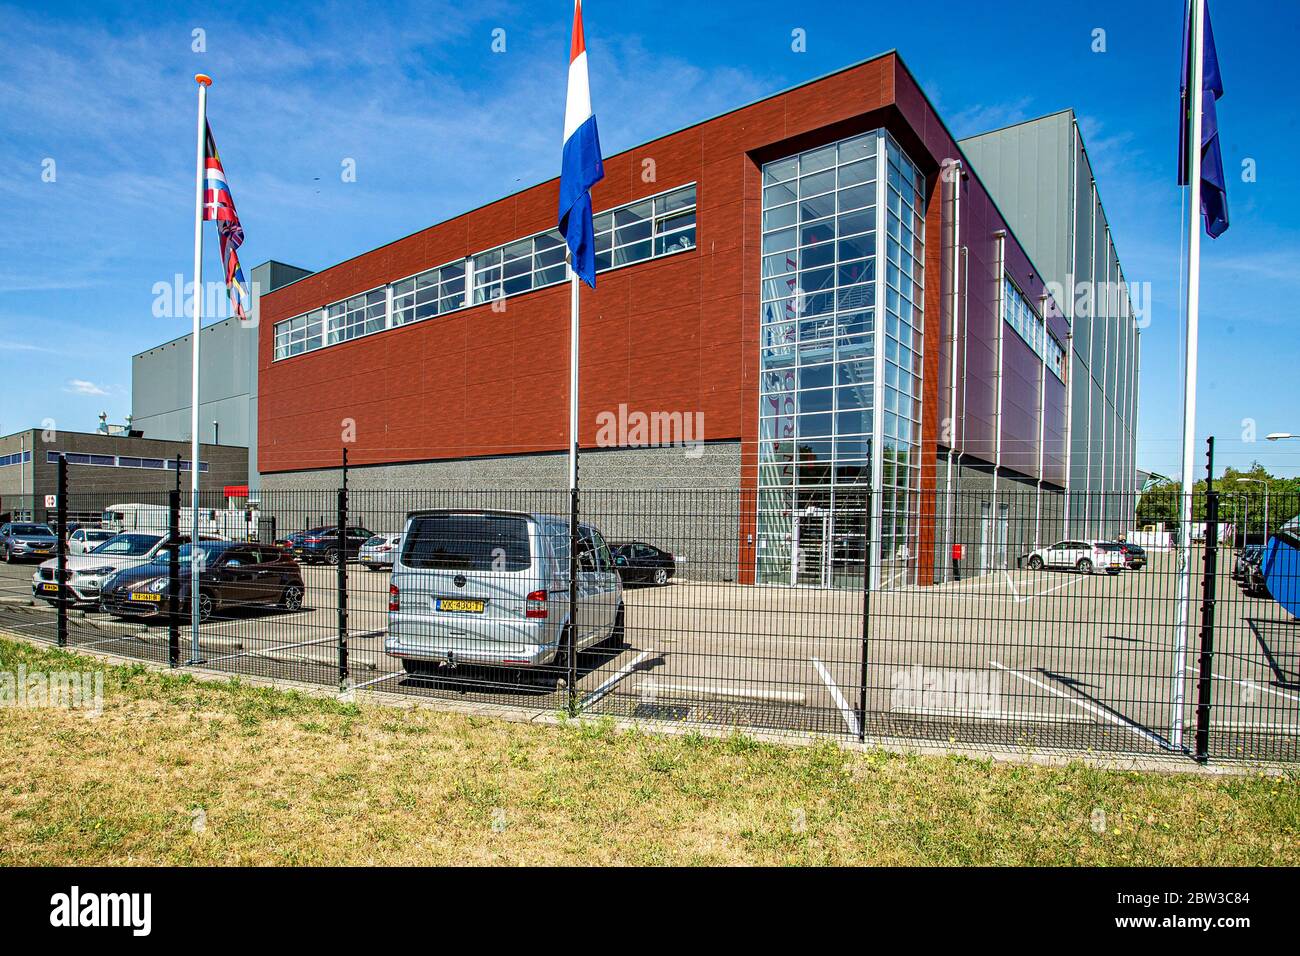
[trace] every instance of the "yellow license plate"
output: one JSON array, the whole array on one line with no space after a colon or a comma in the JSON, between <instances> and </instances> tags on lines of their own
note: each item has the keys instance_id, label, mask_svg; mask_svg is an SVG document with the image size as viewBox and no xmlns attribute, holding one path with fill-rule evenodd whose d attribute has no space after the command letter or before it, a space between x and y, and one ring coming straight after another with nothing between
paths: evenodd
<instances>
[{"instance_id":1,"label":"yellow license plate","mask_svg":"<svg viewBox=\"0 0 1300 956\"><path fill-rule=\"evenodd\" d=\"M49 583L44 583L40 586L42 591L55 592L59 592L59 587L57 584Z\"/></svg>"},{"instance_id":2,"label":"yellow license plate","mask_svg":"<svg viewBox=\"0 0 1300 956\"><path fill-rule=\"evenodd\" d=\"M162 598L162 594L147 592L130 592L130 600L141 602L160 602Z\"/></svg>"},{"instance_id":3,"label":"yellow license plate","mask_svg":"<svg viewBox=\"0 0 1300 956\"><path fill-rule=\"evenodd\" d=\"M435 610L444 612L484 613L485 602L481 600L438 598L435 601Z\"/></svg>"}]
</instances>

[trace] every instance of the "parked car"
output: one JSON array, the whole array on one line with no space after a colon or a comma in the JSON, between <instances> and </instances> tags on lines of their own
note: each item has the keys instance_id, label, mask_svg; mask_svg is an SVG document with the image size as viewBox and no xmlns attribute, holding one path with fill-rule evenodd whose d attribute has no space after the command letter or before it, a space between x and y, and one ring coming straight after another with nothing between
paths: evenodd
<instances>
[{"instance_id":1,"label":"parked car","mask_svg":"<svg viewBox=\"0 0 1300 956\"><path fill-rule=\"evenodd\" d=\"M66 578L62 589L57 581L57 558L44 561L32 577L33 594L52 604L60 600L66 600L73 604L97 604L106 580L121 570L150 562L164 552L167 544L167 535L148 532L126 532L114 535L88 553L65 556ZM182 545L188 543L189 535L182 535L178 540Z\"/></svg>"},{"instance_id":2,"label":"parked car","mask_svg":"<svg viewBox=\"0 0 1300 956\"><path fill-rule=\"evenodd\" d=\"M402 535L398 533L374 535L364 543L358 555L358 560L370 570L377 571L387 568L391 570L397 552L400 547Z\"/></svg>"},{"instance_id":3,"label":"parked car","mask_svg":"<svg viewBox=\"0 0 1300 956\"><path fill-rule=\"evenodd\" d=\"M115 536L116 532L107 529L85 528L77 528L68 535L68 553L73 554L82 554L90 552L99 545Z\"/></svg>"},{"instance_id":4,"label":"parked car","mask_svg":"<svg viewBox=\"0 0 1300 956\"><path fill-rule=\"evenodd\" d=\"M1035 550L1028 555L1027 566L1033 570L1047 568L1072 568L1088 575L1098 570L1113 574L1119 573L1124 566L1125 558L1121 545L1115 542L1092 540L1073 539L1059 541L1048 547Z\"/></svg>"},{"instance_id":5,"label":"parked car","mask_svg":"<svg viewBox=\"0 0 1300 956\"><path fill-rule=\"evenodd\" d=\"M645 542L634 541L611 543L610 548L614 558L615 567L624 583L642 582L664 585L672 578L676 571L675 555Z\"/></svg>"},{"instance_id":6,"label":"parked car","mask_svg":"<svg viewBox=\"0 0 1300 956\"><path fill-rule=\"evenodd\" d=\"M409 674L427 674L440 667L468 664L521 667L564 663L569 619L568 565L569 557L569 518L560 516L508 511L443 509L415 512L408 517L390 583L389 619L385 650L400 659ZM619 647L623 640L624 612L622 586L608 545L597 528L583 523L580 528L578 631L576 645L579 652L604 641Z\"/></svg>"},{"instance_id":7,"label":"parked car","mask_svg":"<svg viewBox=\"0 0 1300 956\"><path fill-rule=\"evenodd\" d=\"M1232 573L1232 577L1239 582L1245 582L1249 580L1252 568L1258 568L1262 562L1264 548L1260 545L1245 545L1237 554Z\"/></svg>"},{"instance_id":8,"label":"parked car","mask_svg":"<svg viewBox=\"0 0 1300 956\"><path fill-rule=\"evenodd\" d=\"M201 541L197 546L202 552L197 601L200 621L206 621L221 609L235 607L278 607L293 611L301 609L305 588L298 563L281 548L250 543L219 541ZM123 617L157 617L166 615L169 595L169 556L165 552L151 562L120 571L105 582L100 607L110 614ZM191 569L192 545L187 544L178 551L178 612L182 618L188 617L193 593Z\"/></svg>"},{"instance_id":9,"label":"parked car","mask_svg":"<svg viewBox=\"0 0 1300 956\"><path fill-rule=\"evenodd\" d=\"M1118 544L1124 557L1124 567L1128 569L1139 570L1145 567L1148 561L1145 549L1138 545L1125 541L1118 542Z\"/></svg>"},{"instance_id":10,"label":"parked car","mask_svg":"<svg viewBox=\"0 0 1300 956\"><path fill-rule=\"evenodd\" d=\"M28 522L8 522L0 526L0 556L7 564L17 560L38 560L48 557L56 552L58 538L47 524Z\"/></svg>"},{"instance_id":11,"label":"parked car","mask_svg":"<svg viewBox=\"0 0 1300 956\"><path fill-rule=\"evenodd\" d=\"M336 526L321 526L291 535L289 539L293 555L304 564L322 563L336 565L339 559L339 542ZM347 527L344 534L343 547L346 560L353 560L357 558L362 547L373 535L371 531L360 527Z\"/></svg>"}]
</instances>

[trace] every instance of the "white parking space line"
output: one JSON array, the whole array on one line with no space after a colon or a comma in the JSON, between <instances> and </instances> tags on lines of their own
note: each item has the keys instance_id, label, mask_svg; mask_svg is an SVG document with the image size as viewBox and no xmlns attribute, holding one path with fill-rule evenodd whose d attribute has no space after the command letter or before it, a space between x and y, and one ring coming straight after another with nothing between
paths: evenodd
<instances>
[{"instance_id":1,"label":"white parking space line","mask_svg":"<svg viewBox=\"0 0 1300 956\"><path fill-rule=\"evenodd\" d=\"M1252 690L1261 691L1281 697L1294 702L1300 702L1300 696L1292 695L1251 681L1227 677L1217 673L1213 673L1213 677L1222 680L1233 682Z\"/></svg>"},{"instance_id":2,"label":"white parking space line","mask_svg":"<svg viewBox=\"0 0 1300 956\"><path fill-rule=\"evenodd\" d=\"M122 634L116 637L98 640L93 642L81 643L80 642L70 646L81 648L98 646L98 645L132 640L142 635L143 631L128 633Z\"/></svg>"},{"instance_id":3,"label":"white parking space line","mask_svg":"<svg viewBox=\"0 0 1300 956\"><path fill-rule=\"evenodd\" d=\"M751 685L725 684L707 684L657 681L652 677L646 679L643 685L643 692L650 694L661 693L686 697L713 697L736 700L747 700L803 706L806 702L806 697L802 692L770 689Z\"/></svg>"},{"instance_id":4,"label":"white parking space line","mask_svg":"<svg viewBox=\"0 0 1300 956\"><path fill-rule=\"evenodd\" d=\"M16 630L24 628L42 627L51 628L56 626L56 622L53 619L40 621L20 624L4 624L3 628Z\"/></svg>"},{"instance_id":5,"label":"white parking space line","mask_svg":"<svg viewBox=\"0 0 1300 956\"><path fill-rule=\"evenodd\" d=\"M851 736L858 736L860 732L860 726L857 717L823 663L817 657L812 657L811 660L821 679L826 686L834 702L839 709Z\"/></svg>"},{"instance_id":6,"label":"white parking space line","mask_svg":"<svg viewBox=\"0 0 1300 956\"><path fill-rule=\"evenodd\" d=\"M381 677L371 679L360 684L353 684L350 689L354 691L388 680L399 675L403 675L406 671L396 671L385 675Z\"/></svg>"},{"instance_id":7,"label":"white parking space line","mask_svg":"<svg viewBox=\"0 0 1300 956\"><path fill-rule=\"evenodd\" d=\"M227 660L250 656L260 656L279 651L322 644L333 643L337 640L334 636L315 640L277 646L255 650L250 650L218 657L206 659L205 663L211 664Z\"/></svg>"},{"instance_id":8,"label":"white parking space line","mask_svg":"<svg viewBox=\"0 0 1300 956\"><path fill-rule=\"evenodd\" d=\"M1008 667L995 660L990 660L991 665L1051 693L1084 710L1126 729L1167 750L1169 744L1161 737L1087 701L1077 699L1050 685Z\"/></svg>"},{"instance_id":9,"label":"white parking space line","mask_svg":"<svg viewBox=\"0 0 1300 956\"><path fill-rule=\"evenodd\" d=\"M584 698L579 704L579 708L583 709L603 698L620 682L630 675L641 662L656 652L647 649L628 664L621 668Z\"/></svg>"},{"instance_id":10,"label":"white parking space line","mask_svg":"<svg viewBox=\"0 0 1300 956\"><path fill-rule=\"evenodd\" d=\"M991 580L977 584L967 585L963 582L958 583L965 586L959 588L948 585L941 585L936 587L947 587L943 597L959 597L979 599L997 598L997 592L990 593L989 589L1002 589L1004 582L995 577ZM1085 577L1080 576L1032 594L1021 595L1010 574L1006 569L1001 572L1005 578L1005 586L1010 589L1012 596L1017 604L1022 604L1067 588L1078 585Z\"/></svg>"},{"instance_id":11,"label":"white parking space line","mask_svg":"<svg viewBox=\"0 0 1300 956\"><path fill-rule=\"evenodd\" d=\"M1074 586L1084 579L1081 576L1035 593L1021 596L1014 583L1008 571L1004 570L1003 573L1006 579L1007 586L1011 589L1017 603L1025 603L1039 597L1045 596L1068 587Z\"/></svg>"}]
</instances>

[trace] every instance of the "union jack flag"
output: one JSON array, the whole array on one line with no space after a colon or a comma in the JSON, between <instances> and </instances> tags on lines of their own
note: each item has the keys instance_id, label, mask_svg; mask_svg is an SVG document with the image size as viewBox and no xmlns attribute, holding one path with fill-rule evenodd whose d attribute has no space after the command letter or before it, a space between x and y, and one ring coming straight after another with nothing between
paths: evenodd
<instances>
[{"instance_id":1,"label":"union jack flag","mask_svg":"<svg viewBox=\"0 0 1300 956\"><path fill-rule=\"evenodd\" d=\"M210 125L206 125L205 176L203 200L203 219L216 221L221 255L231 309L241 321L248 321L249 292L236 250L244 242L244 234L218 152Z\"/></svg>"}]
</instances>

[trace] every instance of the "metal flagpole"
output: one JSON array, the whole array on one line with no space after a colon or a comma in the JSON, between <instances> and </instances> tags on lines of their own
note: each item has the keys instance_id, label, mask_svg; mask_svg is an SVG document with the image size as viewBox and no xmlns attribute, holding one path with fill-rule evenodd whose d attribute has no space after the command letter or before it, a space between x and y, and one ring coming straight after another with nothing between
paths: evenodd
<instances>
[{"instance_id":1,"label":"metal flagpole","mask_svg":"<svg viewBox=\"0 0 1300 956\"><path fill-rule=\"evenodd\" d=\"M571 316L570 320L569 447L570 545L569 580L569 642L566 657L569 713L576 711L577 640L579 588L578 583L579 566L578 555L580 537L578 523L579 503L578 490L579 366L580 279L573 265L573 255L571 250L568 257L569 264Z\"/></svg>"},{"instance_id":2,"label":"metal flagpole","mask_svg":"<svg viewBox=\"0 0 1300 956\"><path fill-rule=\"evenodd\" d=\"M206 74L196 74L195 79L198 86L197 150L196 167L196 200L194 234L194 283L192 340L191 447L191 518L190 539L191 543L190 570L191 663L201 662L199 639L199 613L200 551L197 546L199 526L200 464L199 406L200 372L200 337L203 295L202 270L202 233L205 178L206 112L206 91L213 81Z\"/></svg>"},{"instance_id":3,"label":"metal flagpole","mask_svg":"<svg viewBox=\"0 0 1300 956\"><path fill-rule=\"evenodd\" d=\"M1175 640L1175 665L1171 720L1170 743L1174 750L1182 749L1187 672L1186 656L1191 609L1193 484L1198 348L1200 238L1202 223L1200 208L1204 47L1204 0L1190 0L1192 29L1191 72L1191 134L1188 138L1189 160L1188 180L1192 191L1189 221L1188 283L1186 293L1186 341L1183 438L1182 443L1182 490L1179 549L1178 616Z\"/></svg>"}]
</instances>

